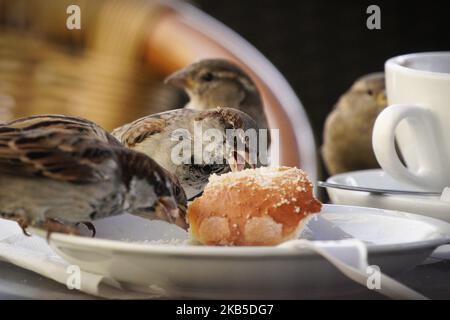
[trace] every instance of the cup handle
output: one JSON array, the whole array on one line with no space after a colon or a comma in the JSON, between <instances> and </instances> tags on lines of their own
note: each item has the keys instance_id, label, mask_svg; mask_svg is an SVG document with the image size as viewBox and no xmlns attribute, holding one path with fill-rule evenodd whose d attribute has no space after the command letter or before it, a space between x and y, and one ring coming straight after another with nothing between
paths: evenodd
<instances>
[{"instance_id":1,"label":"cup handle","mask_svg":"<svg viewBox=\"0 0 450 320\"><path fill-rule=\"evenodd\" d=\"M442 167L442 159L436 144L437 136L434 126L433 114L428 110L421 107L408 105L391 105L382 111L376 119L373 130L372 142L375 155L380 165L386 173L401 181L419 186L423 188L439 191L445 186L446 180L446 175L439 171ZM397 127L402 120L406 120L416 134L412 140L425 149L421 153L417 155L419 167L415 173L403 165L397 153L395 146L395 131Z\"/></svg>"}]
</instances>

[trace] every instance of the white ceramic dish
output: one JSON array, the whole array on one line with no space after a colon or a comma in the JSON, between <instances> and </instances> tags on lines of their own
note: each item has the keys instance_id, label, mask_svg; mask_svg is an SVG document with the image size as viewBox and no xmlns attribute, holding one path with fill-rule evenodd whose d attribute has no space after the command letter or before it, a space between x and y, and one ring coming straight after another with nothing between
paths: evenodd
<instances>
[{"instance_id":1,"label":"white ceramic dish","mask_svg":"<svg viewBox=\"0 0 450 320\"><path fill-rule=\"evenodd\" d=\"M181 242L187 238L187 234L176 227L163 223L145 221L140 218L125 215L96 222L98 238L52 234L50 244L68 262L79 265L82 269L111 277L136 289L154 285L164 288L171 296L195 298L285 298L326 297L326 292L361 288L350 281L320 256L308 250L297 252L284 248L274 247L211 247L207 246L155 244L154 241L176 239ZM368 242L369 262L378 265L384 273L393 274L419 264L438 246L450 242L450 225L441 221L411 214L376 209L345 206L325 205L319 219L312 219L305 234L311 240L336 240L352 237Z\"/></svg>"},{"instance_id":2,"label":"white ceramic dish","mask_svg":"<svg viewBox=\"0 0 450 320\"><path fill-rule=\"evenodd\" d=\"M441 201L439 196L426 196L396 195L381 195L364 192L326 188L331 200L334 204L349 205L372 207L416 213L450 222L450 202ZM400 182L389 176L381 169L366 170L357 171L340 174L330 177L326 182L358 186L388 189L411 190L422 191L422 190Z\"/></svg>"}]
</instances>

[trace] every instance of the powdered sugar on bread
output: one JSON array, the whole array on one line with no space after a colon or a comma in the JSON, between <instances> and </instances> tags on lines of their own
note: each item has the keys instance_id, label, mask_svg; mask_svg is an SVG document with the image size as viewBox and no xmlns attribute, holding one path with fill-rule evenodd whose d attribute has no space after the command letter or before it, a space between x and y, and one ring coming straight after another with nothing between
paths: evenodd
<instances>
[{"instance_id":1,"label":"powdered sugar on bread","mask_svg":"<svg viewBox=\"0 0 450 320\"><path fill-rule=\"evenodd\" d=\"M274 245L297 236L300 227L308 215L320 211L321 203L314 198L312 185L304 171L296 168L280 167L276 168L269 168L247 169L242 171L229 173L219 176L215 175L211 176L202 196L194 201L189 210L188 217L191 227L191 234L202 243L212 245Z\"/></svg>"}]
</instances>

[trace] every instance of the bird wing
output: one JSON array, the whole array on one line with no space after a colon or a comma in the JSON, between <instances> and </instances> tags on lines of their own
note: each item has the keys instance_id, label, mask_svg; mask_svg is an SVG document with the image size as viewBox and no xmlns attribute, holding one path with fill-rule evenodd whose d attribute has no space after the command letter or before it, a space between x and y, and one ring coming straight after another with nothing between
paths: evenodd
<instances>
[{"instance_id":1,"label":"bird wing","mask_svg":"<svg viewBox=\"0 0 450 320\"><path fill-rule=\"evenodd\" d=\"M105 180L109 180L112 174L118 167L115 153L110 145L90 136L77 134L77 130L50 128L31 129L27 127L20 129L16 126L0 125L0 172L12 175L31 177L35 176L76 183L90 183Z\"/></svg>"},{"instance_id":2,"label":"bird wing","mask_svg":"<svg viewBox=\"0 0 450 320\"><path fill-rule=\"evenodd\" d=\"M7 126L14 129L28 131L28 130L43 129L58 129L71 130L77 134L98 139L104 142L119 146L121 145L114 137L105 130L96 124L88 120L82 118L62 115L36 115L15 120L11 122L1 125Z\"/></svg>"},{"instance_id":3,"label":"bird wing","mask_svg":"<svg viewBox=\"0 0 450 320\"><path fill-rule=\"evenodd\" d=\"M187 129L191 128L193 121L201 121L205 118L213 116L224 116L227 110L232 110L236 113L243 115L247 118L251 118L244 113L237 110L225 108L217 108L223 111L211 110L203 111L187 108L181 108L167 111L160 113L147 116L113 130L112 135L124 145L130 148L134 147L142 142L147 138L158 133L160 133L166 130L174 130L182 128ZM226 120L231 120L232 116L230 115ZM241 120L244 120L241 115Z\"/></svg>"},{"instance_id":4,"label":"bird wing","mask_svg":"<svg viewBox=\"0 0 450 320\"><path fill-rule=\"evenodd\" d=\"M127 147L132 148L154 134L160 133L170 126L172 127L175 122L179 122L180 119L185 119L196 113L196 111L189 109L183 108L181 109L176 109L163 112L147 116L113 130L112 135Z\"/></svg>"},{"instance_id":5,"label":"bird wing","mask_svg":"<svg viewBox=\"0 0 450 320\"><path fill-rule=\"evenodd\" d=\"M147 116L149 117L142 118L126 126L126 128L119 128L113 131L113 135L124 145L131 148L143 141L148 137L153 135L157 133L161 133L165 129L166 125L166 120L161 118L156 118L151 116Z\"/></svg>"}]
</instances>

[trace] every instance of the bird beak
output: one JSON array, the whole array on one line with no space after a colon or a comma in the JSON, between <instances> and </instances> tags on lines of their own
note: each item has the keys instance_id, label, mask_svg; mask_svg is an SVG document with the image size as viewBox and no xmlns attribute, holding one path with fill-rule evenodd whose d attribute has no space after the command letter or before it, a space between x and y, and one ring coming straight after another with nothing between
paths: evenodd
<instances>
[{"instance_id":1,"label":"bird beak","mask_svg":"<svg viewBox=\"0 0 450 320\"><path fill-rule=\"evenodd\" d=\"M192 87L192 84L188 75L185 71L186 70L180 70L167 77L164 81L165 84L169 84L178 88L184 89L186 88L188 89Z\"/></svg>"},{"instance_id":2,"label":"bird beak","mask_svg":"<svg viewBox=\"0 0 450 320\"><path fill-rule=\"evenodd\" d=\"M376 97L376 102L381 106L383 106L387 104L387 101L386 92L384 91L380 92Z\"/></svg>"},{"instance_id":3,"label":"bird beak","mask_svg":"<svg viewBox=\"0 0 450 320\"><path fill-rule=\"evenodd\" d=\"M171 197L166 197L161 197L158 202L156 210L156 214L159 219L163 220L176 225L180 227L185 230L189 229L185 218L186 216L186 208L182 205L178 205L175 200Z\"/></svg>"}]
</instances>

